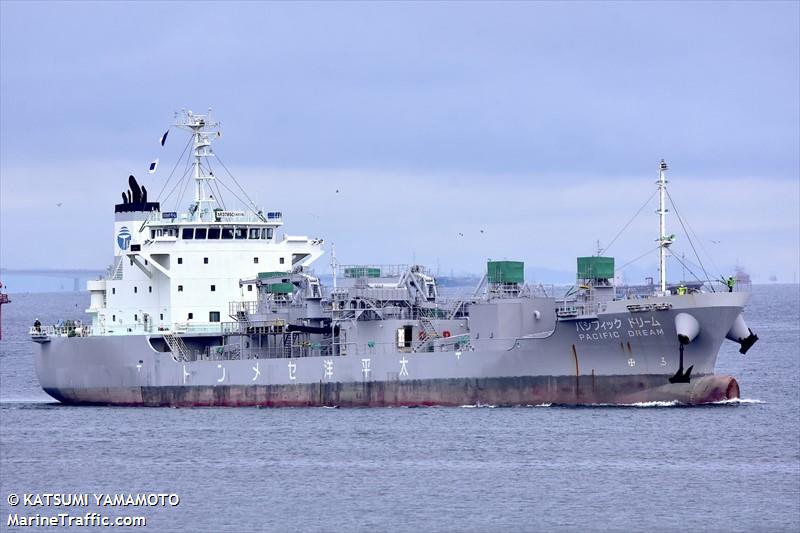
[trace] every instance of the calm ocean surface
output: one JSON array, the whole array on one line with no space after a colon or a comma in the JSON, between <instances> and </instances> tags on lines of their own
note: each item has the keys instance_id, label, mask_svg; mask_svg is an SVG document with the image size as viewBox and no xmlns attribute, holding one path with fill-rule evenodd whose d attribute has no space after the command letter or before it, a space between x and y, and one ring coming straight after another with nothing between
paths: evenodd
<instances>
[{"instance_id":1,"label":"calm ocean surface","mask_svg":"<svg viewBox=\"0 0 800 533\"><path fill-rule=\"evenodd\" d=\"M730 341L724 344L717 371L738 377L744 403L699 407L335 409L189 409L64 407L50 402L36 382L27 329L37 316L46 324L63 317L81 318L89 298L81 293L15 294L3 311L4 336L0 348L0 530L6 530L9 513L52 515L64 512L82 516L96 510L107 516L146 516L147 528L121 528L142 531L787 531L800 531L800 299L797 285L756 286L745 319L762 340L744 357ZM178 493L181 503L175 507L10 507L6 499L10 493L134 493Z\"/></svg>"}]
</instances>

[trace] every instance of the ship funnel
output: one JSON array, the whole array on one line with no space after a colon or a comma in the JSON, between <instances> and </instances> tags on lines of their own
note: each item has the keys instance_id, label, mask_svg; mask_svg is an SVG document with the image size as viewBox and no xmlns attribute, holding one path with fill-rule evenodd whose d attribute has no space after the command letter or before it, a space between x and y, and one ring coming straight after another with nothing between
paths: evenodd
<instances>
[{"instance_id":1,"label":"ship funnel","mask_svg":"<svg viewBox=\"0 0 800 533\"><path fill-rule=\"evenodd\" d=\"M739 314L734 323L728 332L726 338L731 340L740 344L740 353L745 355L752 345L758 340L758 336L754 334L746 324L741 314Z\"/></svg>"},{"instance_id":2,"label":"ship funnel","mask_svg":"<svg viewBox=\"0 0 800 533\"><path fill-rule=\"evenodd\" d=\"M675 326L678 338L681 345L685 345L691 342L699 334L700 326L697 320L691 315L687 313L680 313L675 316Z\"/></svg>"}]
</instances>

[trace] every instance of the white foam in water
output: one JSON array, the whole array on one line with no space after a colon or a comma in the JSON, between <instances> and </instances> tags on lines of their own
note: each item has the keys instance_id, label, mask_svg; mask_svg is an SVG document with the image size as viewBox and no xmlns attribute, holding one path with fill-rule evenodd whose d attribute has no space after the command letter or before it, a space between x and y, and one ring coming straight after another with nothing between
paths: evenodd
<instances>
[{"instance_id":1,"label":"white foam in water","mask_svg":"<svg viewBox=\"0 0 800 533\"><path fill-rule=\"evenodd\" d=\"M487 404L470 404L466 405L462 405L459 407L464 408L495 408L496 406L497 405Z\"/></svg>"},{"instance_id":2,"label":"white foam in water","mask_svg":"<svg viewBox=\"0 0 800 533\"><path fill-rule=\"evenodd\" d=\"M660 401L638 402L625 404L617 403L608 403L586 404L585 407L591 407L593 408L598 407L602 408L606 407L625 408L650 408L677 407L687 405L675 400L671 401Z\"/></svg>"},{"instance_id":3,"label":"white foam in water","mask_svg":"<svg viewBox=\"0 0 800 533\"><path fill-rule=\"evenodd\" d=\"M722 400L717 402L713 402L714 405L744 404L763 404L767 403L759 399L739 398L732 399Z\"/></svg>"},{"instance_id":4,"label":"white foam in water","mask_svg":"<svg viewBox=\"0 0 800 533\"><path fill-rule=\"evenodd\" d=\"M676 400L672 401L659 401L639 402L628 404L592 404L593 407L623 407L646 408L683 407L688 405ZM702 405L726 405L749 404L762 404L767 403L757 399L749 399L735 398L737 399L720 400L722 401L708 403Z\"/></svg>"},{"instance_id":5,"label":"white foam in water","mask_svg":"<svg viewBox=\"0 0 800 533\"><path fill-rule=\"evenodd\" d=\"M676 400L671 401L658 401L642 402L638 402L630 404L625 404L628 406L641 408L656 407L671 407L675 406L684 405L682 403Z\"/></svg>"},{"instance_id":6,"label":"white foam in water","mask_svg":"<svg viewBox=\"0 0 800 533\"><path fill-rule=\"evenodd\" d=\"M60 404L58 401L52 398L26 398L4 398L0 399L0 404Z\"/></svg>"}]
</instances>

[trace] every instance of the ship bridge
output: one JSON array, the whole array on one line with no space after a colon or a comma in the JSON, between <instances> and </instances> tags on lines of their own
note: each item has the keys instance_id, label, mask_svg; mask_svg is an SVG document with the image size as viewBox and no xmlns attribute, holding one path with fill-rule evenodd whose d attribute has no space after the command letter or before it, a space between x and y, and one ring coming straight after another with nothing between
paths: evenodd
<instances>
[{"instance_id":1,"label":"ship bridge","mask_svg":"<svg viewBox=\"0 0 800 533\"><path fill-rule=\"evenodd\" d=\"M249 214L243 211L230 211L216 210L214 219L208 221L194 220L189 212L184 213L152 211L144 224L145 238L155 241L167 241L180 239L187 240L211 241L218 240L272 240L275 235L275 230L283 225L282 213L276 212Z\"/></svg>"},{"instance_id":2,"label":"ship bridge","mask_svg":"<svg viewBox=\"0 0 800 533\"><path fill-rule=\"evenodd\" d=\"M252 278L262 271L283 271L309 265L323 254L323 240L302 235L290 235L281 231L284 223L282 212L259 209L231 174L230 179L240 190L234 191L213 173L210 159L217 156L211 149L211 142L218 137L218 123L206 115L198 115L188 111L179 116L175 126L191 133L187 146L195 148L189 154L184 173L164 199L148 200L148 190L131 175L128 180L129 189L122 193L122 203L115 204L114 260L105 279L89 281L90 305L86 312L93 316L91 334L114 335L207 328L218 328L230 300L256 301L255 284L240 285L238 280ZM194 200L185 211L168 211L162 207L172 192L186 190L192 180L195 186ZM222 202L221 185L239 201L239 209L233 209ZM169 178L161 191L166 190ZM180 196L174 200L180 205Z\"/></svg>"}]
</instances>

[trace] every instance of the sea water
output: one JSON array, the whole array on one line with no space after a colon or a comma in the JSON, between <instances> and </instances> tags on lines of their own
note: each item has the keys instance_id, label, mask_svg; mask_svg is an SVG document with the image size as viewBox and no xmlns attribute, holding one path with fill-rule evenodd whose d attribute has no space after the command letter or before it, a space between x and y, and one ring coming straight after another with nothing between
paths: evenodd
<instances>
[{"instance_id":1,"label":"sea water","mask_svg":"<svg viewBox=\"0 0 800 533\"><path fill-rule=\"evenodd\" d=\"M155 531L800 531L800 299L797 285L755 286L745 319L761 340L743 357L732 342L725 342L718 361L717 372L737 377L743 399L694 408L663 401L636 405L567 408L554 406L393 409L123 408L62 406L52 402L37 385L27 331L35 318L48 325L62 318L82 318L89 297L82 293L12 294L12 303L4 307L0 367L0 530L8 529L8 515L84 516L95 511L106 517L144 516L148 527L113 529ZM57 506L9 505L9 495L87 494L88 505ZM176 494L178 505L123 505L125 496ZM95 496L123 496L111 505L96 505Z\"/></svg>"}]
</instances>

